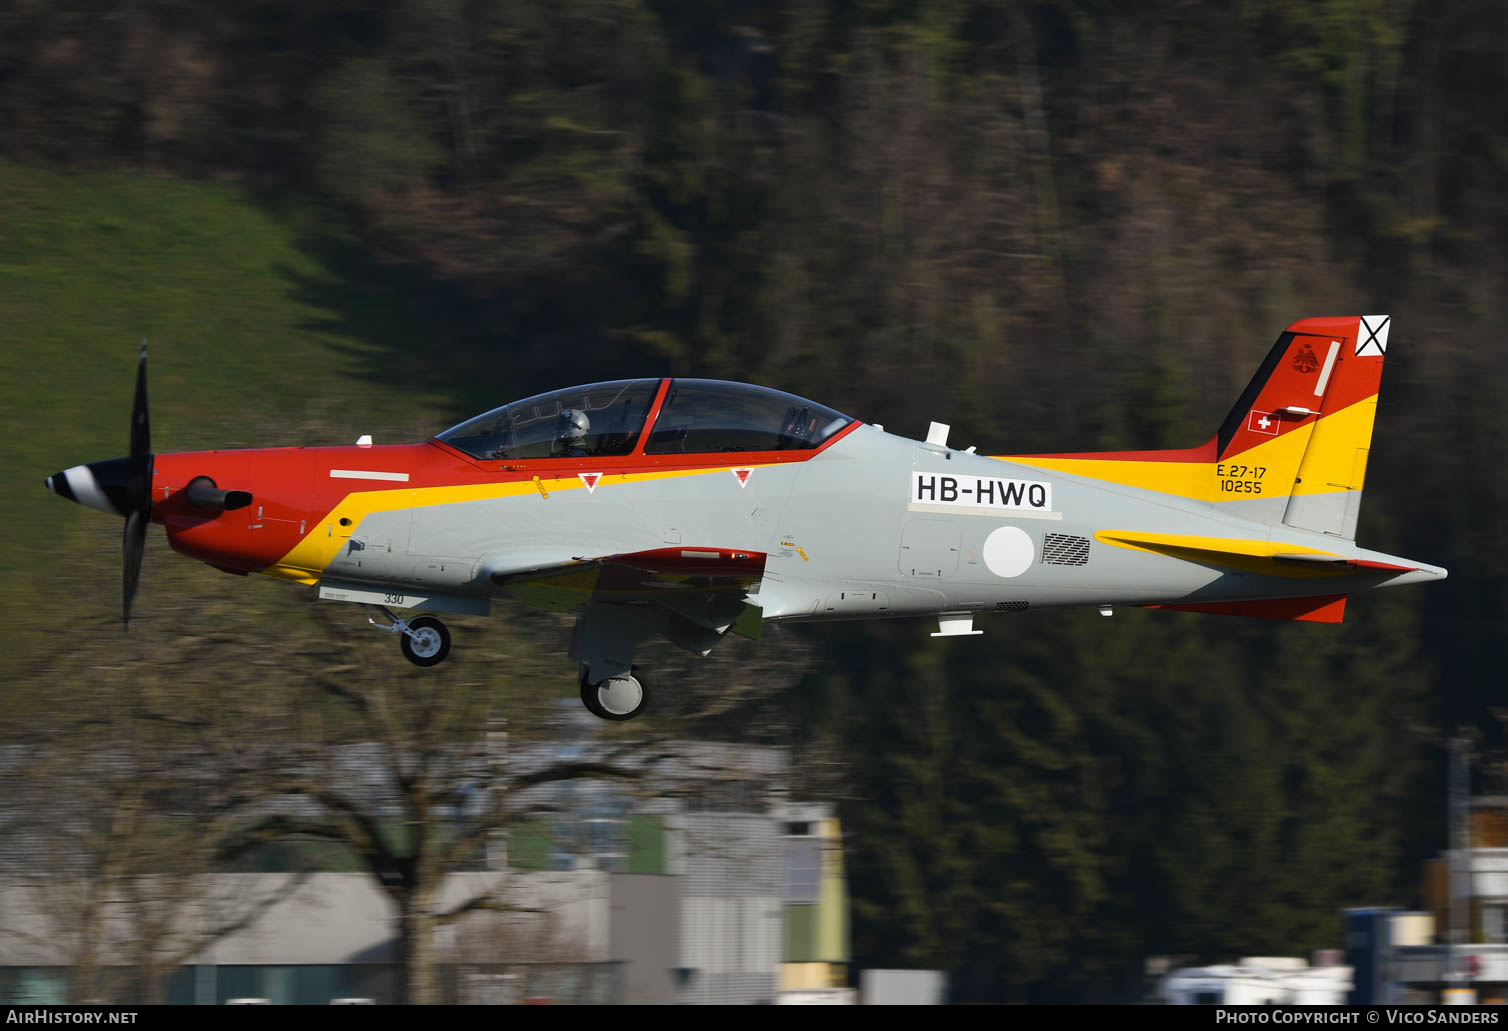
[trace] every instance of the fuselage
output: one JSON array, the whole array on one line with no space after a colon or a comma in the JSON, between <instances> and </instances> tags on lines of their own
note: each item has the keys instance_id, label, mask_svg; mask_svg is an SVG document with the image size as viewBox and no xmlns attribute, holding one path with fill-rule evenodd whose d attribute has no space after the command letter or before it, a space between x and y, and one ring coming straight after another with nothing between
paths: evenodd
<instances>
[{"instance_id":1,"label":"fuselage","mask_svg":"<svg viewBox=\"0 0 1508 1031\"><path fill-rule=\"evenodd\" d=\"M174 549L232 573L261 573L299 582L367 585L387 593L484 600L508 591L488 574L499 568L668 549L734 549L764 556L763 578L749 594L768 620L865 618L1080 604L1141 605L1321 596L1444 576L1443 569L1401 562L1329 535L1250 522L1231 513L1231 506L1091 479L904 438L853 422L818 449L806 451L483 460L438 441L408 445L265 449L157 455L152 479L153 520L164 524ZM1377 563L1378 569L1250 561L1136 547L1134 534L1269 543L1269 551L1333 555ZM206 513L188 502L183 488L199 476L252 493L254 503L237 511Z\"/></svg>"}]
</instances>

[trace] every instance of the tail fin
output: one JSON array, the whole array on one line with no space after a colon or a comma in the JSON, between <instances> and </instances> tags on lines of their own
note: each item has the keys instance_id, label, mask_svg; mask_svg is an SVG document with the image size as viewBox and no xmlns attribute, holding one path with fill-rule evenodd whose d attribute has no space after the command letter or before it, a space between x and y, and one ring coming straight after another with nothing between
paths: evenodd
<instances>
[{"instance_id":1,"label":"tail fin","mask_svg":"<svg viewBox=\"0 0 1508 1031\"><path fill-rule=\"evenodd\" d=\"M1013 462L1210 502L1243 518L1272 525L1285 525L1354 539L1390 324L1388 316L1309 318L1291 324L1282 334L1212 440L1197 449L1166 451L1007 456Z\"/></svg>"},{"instance_id":2,"label":"tail fin","mask_svg":"<svg viewBox=\"0 0 1508 1031\"><path fill-rule=\"evenodd\" d=\"M1388 316L1304 319L1288 327L1221 426L1215 442L1216 460L1213 502L1233 505L1242 517L1275 525L1281 524L1354 539L1390 323Z\"/></svg>"}]
</instances>

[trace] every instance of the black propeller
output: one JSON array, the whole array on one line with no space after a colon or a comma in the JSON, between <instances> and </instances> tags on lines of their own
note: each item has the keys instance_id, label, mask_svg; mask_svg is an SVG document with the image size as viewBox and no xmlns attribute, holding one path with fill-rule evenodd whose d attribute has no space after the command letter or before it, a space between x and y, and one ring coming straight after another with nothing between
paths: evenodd
<instances>
[{"instance_id":1,"label":"black propeller","mask_svg":"<svg viewBox=\"0 0 1508 1031\"><path fill-rule=\"evenodd\" d=\"M44 484L55 493L83 505L125 518L122 552L123 591L122 602L123 623L128 630L131 610L139 582L146 534L151 518L155 457L152 452L148 406L146 341L142 340L131 419L128 456L73 466L47 477ZM220 489L210 476L193 476L183 491L187 501L208 518L217 518L222 513L245 508L253 502L253 495L246 490Z\"/></svg>"},{"instance_id":2,"label":"black propeller","mask_svg":"<svg viewBox=\"0 0 1508 1031\"><path fill-rule=\"evenodd\" d=\"M131 606L138 586L146 532L150 520L153 455L151 451L146 372L146 340L142 341L131 421L130 444L124 497L121 506L126 517L123 541L123 623L128 630Z\"/></svg>"},{"instance_id":3,"label":"black propeller","mask_svg":"<svg viewBox=\"0 0 1508 1031\"><path fill-rule=\"evenodd\" d=\"M132 415L129 456L71 467L46 478L45 485L59 495L93 508L123 516L126 520L123 543L123 621L128 629L131 606L138 586L146 532L151 513L151 486L154 457L151 451L146 378L146 343L142 341Z\"/></svg>"}]
</instances>

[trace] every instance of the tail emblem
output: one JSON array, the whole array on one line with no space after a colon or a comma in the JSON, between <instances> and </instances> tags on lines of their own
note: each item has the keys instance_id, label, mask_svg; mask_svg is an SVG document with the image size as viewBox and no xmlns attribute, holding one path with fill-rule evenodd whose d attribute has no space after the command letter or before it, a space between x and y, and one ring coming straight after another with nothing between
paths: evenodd
<instances>
[{"instance_id":1,"label":"tail emblem","mask_svg":"<svg viewBox=\"0 0 1508 1031\"><path fill-rule=\"evenodd\" d=\"M1304 374L1310 374L1316 371L1320 365L1320 361L1311 346L1302 345L1293 358L1292 367L1297 371Z\"/></svg>"}]
</instances>

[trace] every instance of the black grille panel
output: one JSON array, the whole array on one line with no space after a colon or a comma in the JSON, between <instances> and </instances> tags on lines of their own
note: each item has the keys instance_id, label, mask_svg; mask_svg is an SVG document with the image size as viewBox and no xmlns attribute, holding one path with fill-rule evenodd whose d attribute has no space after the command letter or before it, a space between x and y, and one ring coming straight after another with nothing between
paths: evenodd
<instances>
[{"instance_id":1,"label":"black grille panel","mask_svg":"<svg viewBox=\"0 0 1508 1031\"><path fill-rule=\"evenodd\" d=\"M1044 536L1042 563L1069 566L1082 566L1087 564L1089 552L1089 539L1077 536L1051 533Z\"/></svg>"}]
</instances>

